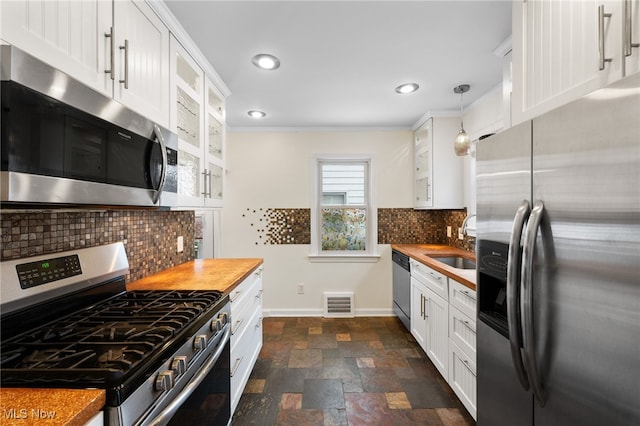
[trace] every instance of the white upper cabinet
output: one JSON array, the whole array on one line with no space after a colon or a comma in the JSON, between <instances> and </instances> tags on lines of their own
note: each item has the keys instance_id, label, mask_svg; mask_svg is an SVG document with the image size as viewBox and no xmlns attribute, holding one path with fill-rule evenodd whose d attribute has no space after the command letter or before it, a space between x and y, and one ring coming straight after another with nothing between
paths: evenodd
<instances>
[{"instance_id":1,"label":"white upper cabinet","mask_svg":"<svg viewBox=\"0 0 640 426\"><path fill-rule=\"evenodd\" d=\"M171 75L171 85L170 128L177 133L179 138L178 165L178 205L185 207L222 207L223 201L225 168L224 163L225 141L224 108L224 97L188 52L175 38L171 37L170 47Z\"/></svg>"},{"instance_id":2,"label":"white upper cabinet","mask_svg":"<svg viewBox=\"0 0 640 426\"><path fill-rule=\"evenodd\" d=\"M110 70L110 39L104 36L110 33L113 25L112 2L102 0L68 1L60 0L40 1L32 0L0 1L1 22L0 36L4 41L23 50L108 96L113 95L113 82L106 70Z\"/></svg>"},{"instance_id":3,"label":"white upper cabinet","mask_svg":"<svg viewBox=\"0 0 640 426\"><path fill-rule=\"evenodd\" d=\"M516 124L539 115L639 70L638 47L629 47L629 39L632 44L640 42L638 10L640 0L593 0L573 1L527 0L513 2L513 69L512 124Z\"/></svg>"},{"instance_id":4,"label":"white upper cabinet","mask_svg":"<svg viewBox=\"0 0 640 426\"><path fill-rule=\"evenodd\" d=\"M456 156L453 146L453 142L459 130L460 120L455 118L431 117L414 132L414 209L459 209L464 207L463 168L462 157Z\"/></svg>"},{"instance_id":5,"label":"white upper cabinet","mask_svg":"<svg viewBox=\"0 0 640 426\"><path fill-rule=\"evenodd\" d=\"M0 38L66 73L94 89L118 100L126 106L168 128L168 41L169 31L144 1L118 0L113 2L105 0L46 0L14 0L1 2L1 21Z\"/></svg>"},{"instance_id":6,"label":"white upper cabinet","mask_svg":"<svg viewBox=\"0 0 640 426\"><path fill-rule=\"evenodd\" d=\"M624 19L623 26L623 54L625 58L624 71L624 75L630 75L640 71L640 0L625 0L623 7L623 15Z\"/></svg>"},{"instance_id":7,"label":"white upper cabinet","mask_svg":"<svg viewBox=\"0 0 640 426\"><path fill-rule=\"evenodd\" d=\"M168 92L169 84L169 32L162 22L144 1L127 1L117 0L113 2L115 40L114 67L116 71L114 93L115 98L132 109L168 128L169 109L169 96Z\"/></svg>"}]
</instances>

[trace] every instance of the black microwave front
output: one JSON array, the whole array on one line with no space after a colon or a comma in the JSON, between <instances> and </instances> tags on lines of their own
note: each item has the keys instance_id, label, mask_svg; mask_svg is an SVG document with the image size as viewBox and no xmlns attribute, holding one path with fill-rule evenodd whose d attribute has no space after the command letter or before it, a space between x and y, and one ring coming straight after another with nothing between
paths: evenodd
<instances>
[{"instance_id":1,"label":"black microwave front","mask_svg":"<svg viewBox=\"0 0 640 426\"><path fill-rule=\"evenodd\" d=\"M2 203L37 204L152 206L174 206L177 200L177 136L99 93L40 63L47 70L39 76L62 75L67 79L65 94L57 97L49 96L57 92L43 89L48 84L41 82L29 85L31 77L20 72L37 60L11 47L11 78L1 80L1 129L0 138L1 172L0 194ZM104 118L110 113L125 126ZM75 104L68 103L67 98Z\"/></svg>"}]
</instances>

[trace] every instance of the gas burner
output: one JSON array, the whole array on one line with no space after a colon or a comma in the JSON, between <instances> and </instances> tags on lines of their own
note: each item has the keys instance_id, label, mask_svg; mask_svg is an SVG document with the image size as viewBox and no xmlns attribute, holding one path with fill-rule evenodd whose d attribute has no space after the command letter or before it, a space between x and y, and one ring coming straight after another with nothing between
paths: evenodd
<instances>
[{"instance_id":1,"label":"gas burner","mask_svg":"<svg viewBox=\"0 0 640 426\"><path fill-rule=\"evenodd\" d=\"M145 355L145 351L138 349L124 346L110 349L108 349L97 356L97 364L98 368L114 368L122 371L126 371L139 362Z\"/></svg>"},{"instance_id":2,"label":"gas burner","mask_svg":"<svg viewBox=\"0 0 640 426\"><path fill-rule=\"evenodd\" d=\"M35 369L48 368L80 368L95 360L96 356L95 351L89 350L61 349L52 348L50 349L36 349L22 359L22 364L23 368Z\"/></svg>"}]
</instances>

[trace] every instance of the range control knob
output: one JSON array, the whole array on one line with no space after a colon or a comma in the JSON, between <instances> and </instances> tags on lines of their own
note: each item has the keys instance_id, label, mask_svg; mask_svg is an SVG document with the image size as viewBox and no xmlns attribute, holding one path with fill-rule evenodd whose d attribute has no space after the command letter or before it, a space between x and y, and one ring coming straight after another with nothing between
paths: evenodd
<instances>
[{"instance_id":1,"label":"range control knob","mask_svg":"<svg viewBox=\"0 0 640 426\"><path fill-rule=\"evenodd\" d=\"M207 336L205 335L198 335L194 338L193 347L193 348L196 352L205 349L207 345Z\"/></svg>"},{"instance_id":2,"label":"range control knob","mask_svg":"<svg viewBox=\"0 0 640 426\"><path fill-rule=\"evenodd\" d=\"M210 324L211 331L212 331L216 334L221 331L223 327L222 320L219 318L218 318L211 321L211 326Z\"/></svg>"},{"instance_id":3,"label":"range control knob","mask_svg":"<svg viewBox=\"0 0 640 426\"><path fill-rule=\"evenodd\" d=\"M171 370L174 372L175 376L179 376L185 372L186 371L187 363L187 357L185 356L175 356L171 363Z\"/></svg>"},{"instance_id":4,"label":"range control knob","mask_svg":"<svg viewBox=\"0 0 640 426\"><path fill-rule=\"evenodd\" d=\"M171 389L174 385L174 372L170 370L166 370L159 373L156 378L154 387L156 391L167 391Z\"/></svg>"},{"instance_id":5,"label":"range control knob","mask_svg":"<svg viewBox=\"0 0 640 426\"><path fill-rule=\"evenodd\" d=\"M229 317L228 313L224 312L218 315L218 319L222 322L222 326L226 325L229 321Z\"/></svg>"}]
</instances>

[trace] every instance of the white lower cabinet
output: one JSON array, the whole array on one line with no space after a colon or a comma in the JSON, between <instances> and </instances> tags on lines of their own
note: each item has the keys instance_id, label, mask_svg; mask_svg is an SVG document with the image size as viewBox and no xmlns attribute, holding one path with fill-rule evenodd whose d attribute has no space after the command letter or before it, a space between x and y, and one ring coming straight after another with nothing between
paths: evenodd
<instances>
[{"instance_id":1,"label":"white lower cabinet","mask_svg":"<svg viewBox=\"0 0 640 426\"><path fill-rule=\"evenodd\" d=\"M412 334L420 346L426 351L427 333L427 323L425 314L426 296L427 290L425 285L412 276L411 279L411 317L410 321Z\"/></svg>"},{"instance_id":2,"label":"white lower cabinet","mask_svg":"<svg viewBox=\"0 0 640 426\"><path fill-rule=\"evenodd\" d=\"M231 309L231 339L230 343L231 383L231 414L233 414L248 380L262 346L262 267L259 267L230 293Z\"/></svg>"},{"instance_id":3,"label":"white lower cabinet","mask_svg":"<svg viewBox=\"0 0 640 426\"><path fill-rule=\"evenodd\" d=\"M449 302L438 296L427 287L427 301L426 305L427 325L427 344L426 353L439 371L442 376L446 378L448 375L448 348L449 344L448 327L449 316L448 312L449 308Z\"/></svg>"},{"instance_id":4,"label":"white lower cabinet","mask_svg":"<svg viewBox=\"0 0 640 426\"><path fill-rule=\"evenodd\" d=\"M448 383L474 419L476 419L476 412L477 390L476 384L477 380L476 365L475 358L471 358L466 352L462 350L452 341L450 341L449 348L449 370Z\"/></svg>"},{"instance_id":5,"label":"white lower cabinet","mask_svg":"<svg viewBox=\"0 0 640 426\"><path fill-rule=\"evenodd\" d=\"M448 383L472 416L476 419L476 292L462 284L416 261L411 258L411 333L444 378Z\"/></svg>"},{"instance_id":6,"label":"white lower cabinet","mask_svg":"<svg viewBox=\"0 0 640 426\"><path fill-rule=\"evenodd\" d=\"M472 416L476 420L476 306L476 292L450 278L449 280L450 301L449 312L449 370L448 383Z\"/></svg>"},{"instance_id":7,"label":"white lower cabinet","mask_svg":"<svg viewBox=\"0 0 640 426\"><path fill-rule=\"evenodd\" d=\"M448 364L448 290L447 277L440 273L418 262L410 260L412 294L411 331L419 344L443 376L447 378Z\"/></svg>"}]
</instances>

